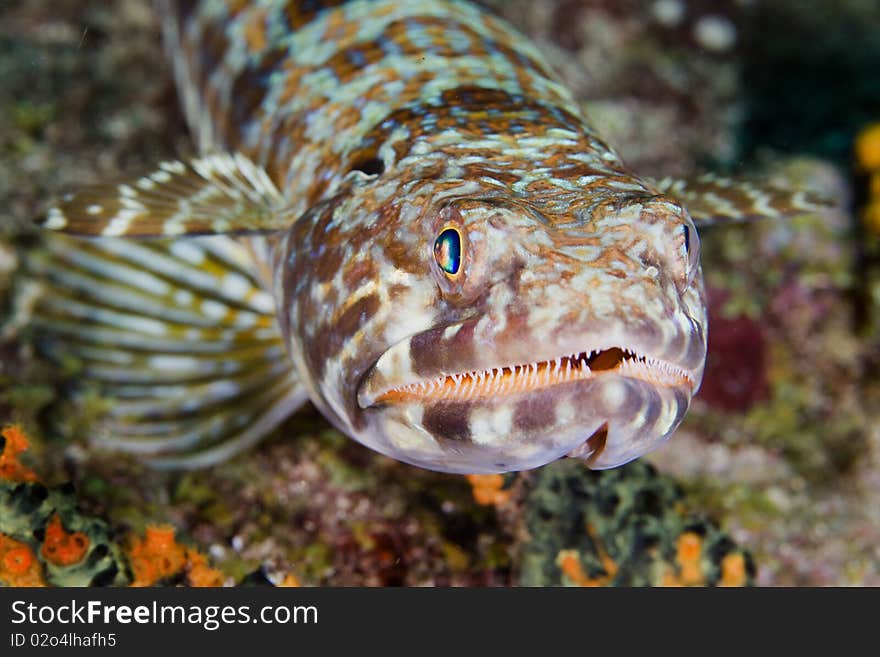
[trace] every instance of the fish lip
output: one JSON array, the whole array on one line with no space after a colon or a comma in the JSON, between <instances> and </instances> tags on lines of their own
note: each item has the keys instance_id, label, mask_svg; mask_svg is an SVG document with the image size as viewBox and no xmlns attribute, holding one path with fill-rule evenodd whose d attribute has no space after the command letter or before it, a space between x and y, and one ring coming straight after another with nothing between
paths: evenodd
<instances>
[{"instance_id":1,"label":"fish lip","mask_svg":"<svg viewBox=\"0 0 880 657\"><path fill-rule=\"evenodd\" d=\"M376 374L381 368L382 363L407 348L412 340L422 334L417 334L401 340L384 351L363 376L357 388L357 401L360 409L364 411L390 404L427 400L448 402L477 399L479 395L462 398L451 395L445 397L427 394L427 390L432 382L459 377L470 376L490 370L522 368L535 364L539 365L563 359L573 355L609 352L616 349L628 354L626 360L641 363L642 367L615 368L595 371L589 376L553 382L546 385L501 392L506 396L523 395L565 385L588 385L604 377L619 376L651 385L674 388L685 388L689 395L695 393L701 378L700 372L677 363L651 356L647 350L631 346L622 346L620 340L600 341L586 348L556 349L530 363L477 364L473 369L455 372L441 371L424 376L403 377L396 381L378 383ZM653 374L670 373L675 382L663 383L661 377L649 378ZM390 393L407 389L400 400L382 399ZM435 327L423 333L436 331Z\"/></svg>"}]
</instances>

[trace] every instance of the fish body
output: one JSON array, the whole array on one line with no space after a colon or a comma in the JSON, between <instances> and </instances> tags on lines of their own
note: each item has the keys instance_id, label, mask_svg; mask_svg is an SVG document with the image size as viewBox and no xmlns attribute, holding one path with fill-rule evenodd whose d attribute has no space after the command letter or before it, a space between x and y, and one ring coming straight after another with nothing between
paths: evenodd
<instances>
[{"instance_id":1,"label":"fish body","mask_svg":"<svg viewBox=\"0 0 880 657\"><path fill-rule=\"evenodd\" d=\"M67 198L47 215L46 227L99 239L56 237L46 269L53 285L38 317L51 353L73 352L86 361L86 376L114 401L103 428L104 444L147 454L161 464L208 464L255 443L308 398L343 432L383 454L426 468L467 474L529 469L567 455L582 458L593 468L616 467L656 447L674 433L699 386L705 364L707 321L695 220L781 215L813 207L803 192L767 190L725 179L651 181L629 172L616 152L595 133L571 95L524 36L471 3L442 0L162 2L158 6L185 113L201 155L189 162L168 162L126 184L102 186Z\"/></svg>"}]
</instances>

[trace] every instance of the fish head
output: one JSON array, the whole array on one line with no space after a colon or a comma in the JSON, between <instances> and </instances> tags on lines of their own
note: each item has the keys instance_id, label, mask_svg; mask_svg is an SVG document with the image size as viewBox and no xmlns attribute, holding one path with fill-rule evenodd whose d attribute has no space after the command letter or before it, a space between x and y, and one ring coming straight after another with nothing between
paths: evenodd
<instances>
[{"instance_id":1,"label":"fish head","mask_svg":"<svg viewBox=\"0 0 880 657\"><path fill-rule=\"evenodd\" d=\"M592 469L611 468L638 457L664 442L680 423L701 381L706 354L706 316L697 231L686 211L670 198L646 195L554 214L526 199L468 194L449 196L419 205L411 200L360 215L358 206L344 203L293 229L301 234L288 241L280 294L287 306L282 326L316 403L346 434L387 455L425 468L456 473L496 473L538 467L566 455L583 458Z\"/></svg>"}]
</instances>

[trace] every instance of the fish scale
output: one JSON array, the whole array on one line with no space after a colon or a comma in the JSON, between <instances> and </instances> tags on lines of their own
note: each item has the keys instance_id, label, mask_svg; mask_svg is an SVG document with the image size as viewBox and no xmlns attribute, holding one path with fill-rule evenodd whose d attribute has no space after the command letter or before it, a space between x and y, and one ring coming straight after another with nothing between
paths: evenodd
<instances>
[{"instance_id":1,"label":"fish scale","mask_svg":"<svg viewBox=\"0 0 880 657\"><path fill-rule=\"evenodd\" d=\"M84 361L84 378L108 400L109 411L94 429L98 444L145 455L157 466L203 466L257 443L308 398L343 432L373 449L414 465L451 472L484 473L528 469L570 454L599 469L626 463L665 442L681 421L701 381L706 349L706 313L696 224L817 211L825 202L803 190L710 176L654 181L635 175L589 125L578 104L534 47L510 26L467 1L423 0L300 2L281 0L156 2L184 112L200 155L189 161L164 162L136 179L89 188L64 198L41 223L49 230L50 257L37 264L49 287L36 312L40 343L53 358L73 355Z\"/></svg>"}]
</instances>

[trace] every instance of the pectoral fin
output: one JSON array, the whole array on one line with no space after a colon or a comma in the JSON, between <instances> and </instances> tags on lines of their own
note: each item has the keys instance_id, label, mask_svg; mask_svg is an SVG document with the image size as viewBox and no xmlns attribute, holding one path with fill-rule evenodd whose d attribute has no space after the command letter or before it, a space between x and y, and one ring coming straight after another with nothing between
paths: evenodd
<instances>
[{"instance_id":1,"label":"pectoral fin","mask_svg":"<svg viewBox=\"0 0 880 657\"><path fill-rule=\"evenodd\" d=\"M834 205L834 201L818 194L781 183L723 177L712 174L705 174L692 179L666 178L651 182L662 192L680 201L688 211L698 227L721 223L749 221L759 219L778 218L811 212L823 211Z\"/></svg>"},{"instance_id":2,"label":"pectoral fin","mask_svg":"<svg viewBox=\"0 0 880 657\"><path fill-rule=\"evenodd\" d=\"M195 235L260 233L284 229L290 222L284 211L284 198L264 170L240 154L214 154L184 162L178 161L163 162L152 172L121 184L99 185L65 197L59 205L50 209L42 224L45 228L83 236L119 236L152 237Z\"/></svg>"},{"instance_id":3,"label":"pectoral fin","mask_svg":"<svg viewBox=\"0 0 880 657\"><path fill-rule=\"evenodd\" d=\"M50 234L45 251L34 255L29 263L33 274L49 282L35 309L33 321L38 347L52 360L62 364L73 359L81 365L75 395L96 391L105 408L89 429L89 437L96 446L136 453L158 467L198 467L216 463L260 441L307 399L288 356L276 321L274 301L253 271L248 253L237 241L220 236L179 240L140 241L119 239L85 240Z\"/></svg>"}]
</instances>

